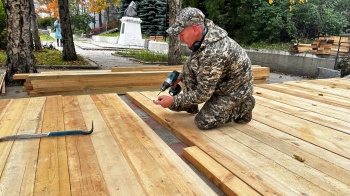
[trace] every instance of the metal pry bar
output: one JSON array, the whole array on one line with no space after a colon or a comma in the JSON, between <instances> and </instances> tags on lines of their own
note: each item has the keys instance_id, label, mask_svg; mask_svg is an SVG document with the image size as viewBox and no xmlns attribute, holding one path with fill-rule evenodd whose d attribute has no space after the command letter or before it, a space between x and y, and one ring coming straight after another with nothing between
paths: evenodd
<instances>
[{"instance_id":1,"label":"metal pry bar","mask_svg":"<svg viewBox=\"0 0 350 196\"><path fill-rule=\"evenodd\" d=\"M17 135L7 136L0 138L0 142L5 141L20 139L28 139L46 137L62 136L71 135L88 135L92 133L93 131L93 120L92 123L92 127L90 131L74 130L63 131L55 132L42 133L28 134L23 134Z\"/></svg>"}]
</instances>

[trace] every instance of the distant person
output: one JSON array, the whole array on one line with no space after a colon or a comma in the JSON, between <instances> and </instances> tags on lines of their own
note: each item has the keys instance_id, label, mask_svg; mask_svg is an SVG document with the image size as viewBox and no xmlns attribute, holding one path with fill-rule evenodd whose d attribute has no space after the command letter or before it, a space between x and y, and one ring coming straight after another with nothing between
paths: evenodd
<instances>
[{"instance_id":1,"label":"distant person","mask_svg":"<svg viewBox=\"0 0 350 196\"><path fill-rule=\"evenodd\" d=\"M55 37L57 41L57 46L59 46L57 47L62 46L62 42L61 27L60 18L57 18L55 22L54 23L55 33Z\"/></svg>"}]
</instances>

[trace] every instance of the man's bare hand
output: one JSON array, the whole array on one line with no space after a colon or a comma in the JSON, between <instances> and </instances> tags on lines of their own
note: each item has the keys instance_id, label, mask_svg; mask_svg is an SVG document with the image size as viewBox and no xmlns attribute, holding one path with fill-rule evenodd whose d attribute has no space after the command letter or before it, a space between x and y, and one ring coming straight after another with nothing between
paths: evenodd
<instances>
[{"instance_id":1,"label":"man's bare hand","mask_svg":"<svg viewBox=\"0 0 350 196\"><path fill-rule=\"evenodd\" d=\"M157 98L159 99L152 102L157 105L161 105L162 107L167 108L174 104L174 98L172 96L162 95Z\"/></svg>"}]
</instances>

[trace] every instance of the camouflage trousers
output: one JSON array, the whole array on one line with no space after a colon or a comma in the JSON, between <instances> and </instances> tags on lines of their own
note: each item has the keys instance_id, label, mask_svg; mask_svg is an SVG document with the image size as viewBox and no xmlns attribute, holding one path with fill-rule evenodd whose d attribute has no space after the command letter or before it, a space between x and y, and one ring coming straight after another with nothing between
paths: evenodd
<instances>
[{"instance_id":1,"label":"camouflage trousers","mask_svg":"<svg viewBox=\"0 0 350 196\"><path fill-rule=\"evenodd\" d=\"M253 96L250 96L238 103L231 100L230 96L225 96L213 95L204 105L196 116L195 119L195 123L197 127L204 130L214 128L227 123L234 121L235 123L244 124L250 122L252 118L252 111L255 106L255 100ZM172 106L168 109L175 111L186 111L190 113L198 113L198 105L193 105L186 108L181 108Z\"/></svg>"}]
</instances>

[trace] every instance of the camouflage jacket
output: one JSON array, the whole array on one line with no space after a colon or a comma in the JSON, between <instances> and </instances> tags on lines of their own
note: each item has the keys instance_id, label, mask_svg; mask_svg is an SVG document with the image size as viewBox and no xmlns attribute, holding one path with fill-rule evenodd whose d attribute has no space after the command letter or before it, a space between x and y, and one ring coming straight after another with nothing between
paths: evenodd
<instances>
[{"instance_id":1,"label":"camouflage jacket","mask_svg":"<svg viewBox=\"0 0 350 196\"><path fill-rule=\"evenodd\" d=\"M211 96L228 96L233 101L238 103L242 101L253 93L253 75L251 67L251 62L245 51L241 46L228 36L226 31L216 25L210 20L206 19L205 24L208 29L208 31L201 45L200 49L192 53L183 68L182 75L182 81L188 90L174 97L175 106L188 106L205 102L210 99Z\"/></svg>"}]
</instances>

